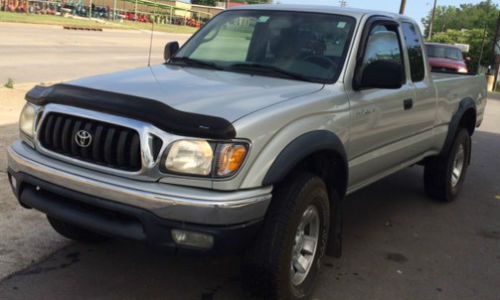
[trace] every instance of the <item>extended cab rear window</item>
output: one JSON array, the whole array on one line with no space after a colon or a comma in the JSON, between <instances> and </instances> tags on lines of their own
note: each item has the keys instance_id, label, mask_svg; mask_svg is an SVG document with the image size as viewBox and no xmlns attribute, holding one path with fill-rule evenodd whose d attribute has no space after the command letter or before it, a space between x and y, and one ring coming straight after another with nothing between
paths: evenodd
<instances>
[{"instance_id":1,"label":"extended cab rear window","mask_svg":"<svg viewBox=\"0 0 500 300\"><path fill-rule=\"evenodd\" d=\"M425 68L423 55L422 44L421 38L414 25L410 23L404 22L402 25L403 33L405 40L408 53L412 82L418 82L423 80L425 76Z\"/></svg>"}]
</instances>

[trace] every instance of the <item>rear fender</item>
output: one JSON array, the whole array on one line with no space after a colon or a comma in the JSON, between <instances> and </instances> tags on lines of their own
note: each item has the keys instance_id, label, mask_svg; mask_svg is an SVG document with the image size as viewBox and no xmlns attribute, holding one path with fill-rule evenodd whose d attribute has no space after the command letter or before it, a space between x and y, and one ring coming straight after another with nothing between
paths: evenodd
<instances>
[{"instance_id":1,"label":"rear fender","mask_svg":"<svg viewBox=\"0 0 500 300\"><path fill-rule=\"evenodd\" d=\"M440 155L447 155L451 149L456 136L460 128L460 124L463 117L468 110L473 109L476 113L476 105L473 99L469 98L464 98L459 104L458 110L456 111L451 120L449 126L448 131L443 148L442 149ZM470 162L470 156L467 161Z\"/></svg>"}]
</instances>

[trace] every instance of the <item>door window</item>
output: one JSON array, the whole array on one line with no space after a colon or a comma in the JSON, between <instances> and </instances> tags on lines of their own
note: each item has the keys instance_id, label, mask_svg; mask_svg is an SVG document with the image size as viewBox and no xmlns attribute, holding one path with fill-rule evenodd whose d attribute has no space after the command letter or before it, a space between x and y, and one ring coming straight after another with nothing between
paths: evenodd
<instances>
[{"instance_id":1,"label":"door window","mask_svg":"<svg viewBox=\"0 0 500 300\"><path fill-rule=\"evenodd\" d=\"M398 35L396 30L385 25L377 25L371 29L368 39L365 52L362 63L361 70L362 71L369 65L376 61L388 61L398 65L402 69L403 63L400 46L398 38Z\"/></svg>"},{"instance_id":2,"label":"door window","mask_svg":"<svg viewBox=\"0 0 500 300\"><path fill-rule=\"evenodd\" d=\"M354 84L356 89L382 88L387 89L398 89L405 82L404 67L401 46L398 31L398 27L396 23L388 23L375 25L371 28L365 42L366 42L360 63L356 67L355 79Z\"/></svg>"}]
</instances>

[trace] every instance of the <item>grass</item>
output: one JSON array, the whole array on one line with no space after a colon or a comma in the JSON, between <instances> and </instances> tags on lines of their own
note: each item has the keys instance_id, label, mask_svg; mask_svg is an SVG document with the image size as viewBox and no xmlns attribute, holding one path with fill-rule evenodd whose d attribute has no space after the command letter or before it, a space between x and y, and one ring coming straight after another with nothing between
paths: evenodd
<instances>
[{"instance_id":1,"label":"grass","mask_svg":"<svg viewBox=\"0 0 500 300\"><path fill-rule=\"evenodd\" d=\"M68 26L100 28L107 29L119 29L142 30L151 30L151 24L143 23L137 23L128 21L120 22L111 22L113 21L100 22L88 19L77 19L66 17L47 15L41 15L5 12L0 12L0 22L21 23ZM192 27L166 24L155 24L154 29L155 31L172 33L181 33L190 34L194 33L197 29Z\"/></svg>"},{"instance_id":2,"label":"grass","mask_svg":"<svg viewBox=\"0 0 500 300\"><path fill-rule=\"evenodd\" d=\"M14 87L14 82L12 78L8 78L7 82L4 85L5 88L13 89Z\"/></svg>"}]
</instances>

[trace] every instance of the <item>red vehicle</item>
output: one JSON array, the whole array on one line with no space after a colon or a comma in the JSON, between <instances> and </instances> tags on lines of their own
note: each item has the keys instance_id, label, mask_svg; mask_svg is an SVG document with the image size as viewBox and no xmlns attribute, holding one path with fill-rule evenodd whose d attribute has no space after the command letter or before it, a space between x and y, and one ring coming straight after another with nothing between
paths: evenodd
<instances>
[{"instance_id":1,"label":"red vehicle","mask_svg":"<svg viewBox=\"0 0 500 300\"><path fill-rule=\"evenodd\" d=\"M461 49L455 46L447 44L431 43L426 43L428 58L429 63L433 71L441 72L464 73L468 73L468 68L466 62L462 53Z\"/></svg>"}]
</instances>

